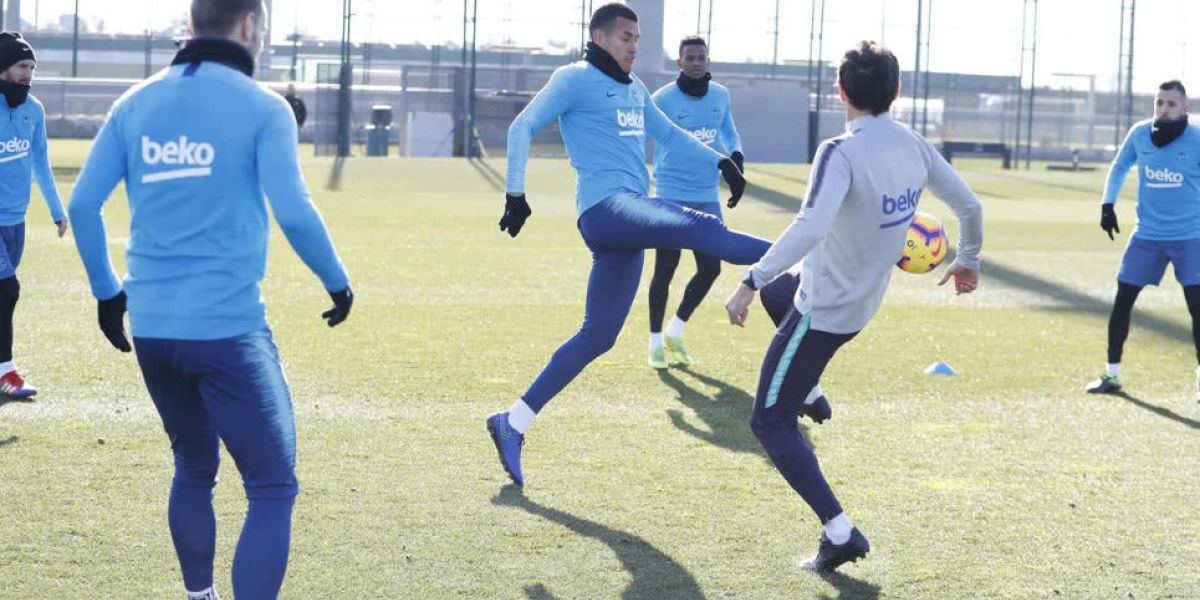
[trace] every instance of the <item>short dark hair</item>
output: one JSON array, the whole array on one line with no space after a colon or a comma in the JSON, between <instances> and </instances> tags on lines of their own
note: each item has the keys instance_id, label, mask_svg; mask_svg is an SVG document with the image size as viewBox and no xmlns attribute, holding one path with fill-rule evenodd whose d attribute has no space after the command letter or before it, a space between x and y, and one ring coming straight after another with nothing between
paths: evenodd
<instances>
[{"instance_id":1,"label":"short dark hair","mask_svg":"<svg viewBox=\"0 0 1200 600\"><path fill-rule=\"evenodd\" d=\"M681 39L678 52L681 57L683 53L683 49L687 46L703 46L707 49L707 45L706 41L702 36L696 35L689 35Z\"/></svg>"},{"instance_id":2,"label":"short dark hair","mask_svg":"<svg viewBox=\"0 0 1200 600\"><path fill-rule=\"evenodd\" d=\"M875 115L887 112L898 94L900 72L897 58L889 49L873 41L864 40L845 53L838 70L838 79L850 102L855 108L868 111Z\"/></svg>"},{"instance_id":3,"label":"short dark hair","mask_svg":"<svg viewBox=\"0 0 1200 600\"><path fill-rule=\"evenodd\" d=\"M614 2L602 6L595 11L592 16L589 25L589 34L598 30L605 30L611 28L615 23L618 18L624 18L635 22L639 21L637 15L628 5Z\"/></svg>"},{"instance_id":4,"label":"short dark hair","mask_svg":"<svg viewBox=\"0 0 1200 600\"><path fill-rule=\"evenodd\" d=\"M191 9L191 20L194 31L198 35L225 35L246 15L252 13L260 17L264 14L263 0L192 0Z\"/></svg>"},{"instance_id":5,"label":"short dark hair","mask_svg":"<svg viewBox=\"0 0 1200 600\"><path fill-rule=\"evenodd\" d=\"M1186 90L1182 82L1177 79L1171 79L1173 80L1166 81L1160 84L1158 89L1161 91L1177 90L1185 99L1187 96Z\"/></svg>"}]
</instances>

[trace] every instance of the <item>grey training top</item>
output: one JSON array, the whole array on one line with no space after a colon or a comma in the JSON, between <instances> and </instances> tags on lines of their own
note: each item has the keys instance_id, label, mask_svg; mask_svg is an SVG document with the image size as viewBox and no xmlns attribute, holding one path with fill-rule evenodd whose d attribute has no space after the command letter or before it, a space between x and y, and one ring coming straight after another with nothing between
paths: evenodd
<instances>
[{"instance_id":1,"label":"grey training top","mask_svg":"<svg viewBox=\"0 0 1200 600\"><path fill-rule=\"evenodd\" d=\"M801 261L801 283L794 301L798 311L811 317L811 328L836 334L861 331L879 308L896 262L901 256L908 226L914 215L923 189L927 187L953 210L961 227L955 263L978 270L982 240L982 209L978 198L935 148L931 142L885 114L857 118L847 124L847 133L823 142L816 154L805 202L793 222L748 272L758 290Z\"/></svg>"}]
</instances>

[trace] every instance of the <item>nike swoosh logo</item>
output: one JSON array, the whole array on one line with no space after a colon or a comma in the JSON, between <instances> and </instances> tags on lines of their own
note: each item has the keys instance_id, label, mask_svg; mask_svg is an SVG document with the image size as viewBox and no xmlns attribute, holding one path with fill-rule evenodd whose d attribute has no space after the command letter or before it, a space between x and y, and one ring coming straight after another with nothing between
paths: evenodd
<instances>
[{"instance_id":1,"label":"nike swoosh logo","mask_svg":"<svg viewBox=\"0 0 1200 600\"><path fill-rule=\"evenodd\" d=\"M607 93L607 97L613 97L617 94L616 93L612 91L608 91Z\"/></svg>"}]
</instances>

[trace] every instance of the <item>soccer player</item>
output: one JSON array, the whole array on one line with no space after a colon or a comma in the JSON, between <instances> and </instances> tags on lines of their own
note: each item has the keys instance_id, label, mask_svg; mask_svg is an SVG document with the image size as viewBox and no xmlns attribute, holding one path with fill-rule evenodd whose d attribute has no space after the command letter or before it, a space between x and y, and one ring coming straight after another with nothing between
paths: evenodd
<instances>
[{"instance_id":1,"label":"soccer player","mask_svg":"<svg viewBox=\"0 0 1200 600\"><path fill-rule=\"evenodd\" d=\"M1121 391L1120 365L1134 303L1144 286L1160 284L1168 263L1173 265L1175 276L1181 285L1192 322L1192 330L1197 360L1200 364L1200 130L1188 124L1188 103L1185 88L1179 80L1161 83L1155 97L1154 118L1135 124L1129 131L1110 168L1102 200L1100 226L1111 237L1120 231L1114 205L1130 168L1140 165L1137 207L1137 223L1127 245L1117 273L1117 291L1108 326L1107 365L1098 379L1088 384L1086 390L1091 393L1115 393ZM1195 396L1200 402L1200 370L1197 366Z\"/></svg>"},{"instance_id":2,"label":"soccer player","mask_svg":"<svg viewBox=\"0 0 1200 600\"><path fill-rule=\"evenodd\" d=\"M212 502L222 441L238 467L249 506L231 567L235 598L275 598L283 582L289 551L292 510L298 487L295 471L296 434L290 394L266 317L259 284L265 273L269 228L267 204L292 248L328 289L335 305L321 316L333 327L347 318L353 301L347 275L303 180L297 154L297 127L290 107L281 96L253 82L254 57L260 50L268 16L261 0L192 0L190 29L195 36L177 53L170 67L127 92L114 105L92 147L73 192L69 210L77 229L76 242L98 304L99 326L112 345L127 353L132 349L122 326L127 300L133 344L145 383L171 443L176 466L168 504L168 522L189 599L217 599L212 579L217 527ZM131 217L127 258L128 274L122 285L111 265L101 208L117 182L125 181Z\"/></svg>"},{"instance_id":3,"label":"soccer player","mask_svg":"<svg viewBox=\"0 0 1200 600\"><path fill-rule=\"evenodd\" d=\"M591 36L584 61L561 67L509 127L506 206L499 227L515 238L531 213L524 192L524 170L533 134L557 118L571 163L578 175L576 198L579 231L593 256L583 326L553 354L548 365L508 411L493 414L486 423L506 472L518 486L524 483L520 462L524 434L534 416L590 363L613 346L631 307L639 284L645 248L684 248L696 250L736 264L751 264L770 246L768 241L726 229L720 218L648 196L649 177L645 167L645 133L649 134L684 161L693 161L714 171L719 169L731 187L730 208L740 199L746 182L734 162L701 143L673 123L655 106L647 89L631 72L640 34L635 12L623 4L609 3L596 10L589 24Z\"/></svg>"},{"instance_id":4,"label":"soccer player","mask_svg":"<svg viewBox=\"0 0 1200 600\"><path fill-rule=\"evenodd\" d=\"M676 63L680 70L677 80L654 92L653 101L674 123L687 130L699 141L724 153L743 171L744 159L740 139L732 118L730 95L725 87L710 80L708 45L701 36L689 36L681 40ZM683 298L664 335L663 324L671 281L681 256L680 249L660 248L655 251L655 264L649 292L649 319L650 323L649 364L654 369L668 369L668 361L685 366L692 362L683 342L686 323L720 274L720 259L698 251L693 252L697 270L687 285ZM654 179L657 198L721 218L717 172L704 163L689 160L661 144L656 146L654 157Z\"/></svg>"},{"instance_id":5,"label":"soccer player","mask_svg":"<svg viewBox=\"0 0 1200 600\"><path fill-rule=\"evenodd\" d=\"M31 173L36 178L60 238L66 233L68 225L48 158L44 107L30 92L36 61L32 46L17 32L2 32L0 36L0 93L4 95L7 117L0 126L0 244L0 394L17 398L29 398L37 393L36 388L28 384L18 372L13 361L13 318L20 291L20 284L16 274L24 249L26 212L30 201Z\"/></svg>"},{"instance_id":6,"label":"soccer player","mask_svg":"<svg viewBox=\"0 0 1200 600\"><path fill-rule=\"evenodd\" d=\"M805 411L804 403L834 353L864 328L879 307L923 189L928 188L952 208L962 228L957 257L938 284L954 278L957 294L976 290L982 238L982 212L979 200L930 142L890 117L888 111L899 92L899 65L891 50L866 40L845 53L838 70L838 88L846 109L847 133L824 142L817 151L804 204L794 220L760 261L751 266L725 306L732 324L743 326L756 290L762 289L799 262L801 275L794 301L768 348L761 371L750 426L781 474L818 516L823 527L818 553L804 564L804 568L824 573L864 556L870 549L867 538L848 519L821 471L813 451L801 438L796 419Z\"/></svg>"}]
</instances>

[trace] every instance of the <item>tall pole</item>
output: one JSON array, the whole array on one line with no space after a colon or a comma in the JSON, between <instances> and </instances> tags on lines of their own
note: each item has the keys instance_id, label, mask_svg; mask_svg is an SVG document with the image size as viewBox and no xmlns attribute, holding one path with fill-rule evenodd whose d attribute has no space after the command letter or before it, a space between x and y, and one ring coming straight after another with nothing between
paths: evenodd
<instances>
[{"instance_id":1,"label":"tall pole","mask_svg":"<svg viewBox=\"0 0 1200 600\"><path fill-rule=\"evenodd\" d=\"M712 43L712 30L713 8L713 0L709 0L708 8L707 27L707 32L705 37L708 47L711 47Z\"/></svg>"},{"instance_id":2,"label":"tall pole","mask_svg":"<svg viewBox=\"0 0 1200 600\"><path fill-rule=\"evenodd\" d=\"M776 0L775 5L774 32L774 37L773 54L771 70L772 77L774 77L778 63L778 51L780 30L779 26L780 14L780 4L779 0Z\"/></svg>"},{"instance_id":3,"label":"tall pole","mask_svg":"<svg viewBox=\"0 0 1200 600\"><path fill-rule=\"evenodd\" d=\"M1132 89L1132 77L1134 53L1134 35L1135 29L1134 25L1136 13L1136 0L1130 0L1129 31L1129 41L1127 57L1125 91L1126 95L1125 116L1125 122L1127 127L1132 126L1133 120L1133 111L1134 95Z\"/></svg>"},{"instance_id":4,"label":"tall pole","mask_svg":"<svg viewBox=\"0 0 1200 600\"><path fill-rule=\"evenodd\" d=\"M472 0L471 50L470 54L471 58L468 87L467 106L467 134L469 143L465 150L468 157L477 157L477 141L475 133L476 125L475 121L476 101L477 44L477 24L478 0Z\"/></svg>"},{"instance_id":5,"label":"tall pole","mask_svg":"<svg viewBox=\"0 0 1200 600\"><path fill-rule=\"evenodd\" d=\"M79 0L75 0L74 19L72 49L72 77L78 77L78 52L79 30Z\"/></svg>"},{"instance_id":6,"label":"tall pole","mask_svg":"<svg viewBox=\"0 0 1200 600\"><path fill-rule=\"evenodd\" d=\"M1033 24L1031 58L1030 76L1029 105L1026 117L1026 147L1025 162L1026 170L1030 170L1031 166L1032 142L1032 132L1035 108L1036 70L1037 40L1038 8L1038 0L1032 0L1033 6Z\"/></svg>"},{"instance_id":7,"label":"tall pole","mask_svg":"<svg viewBox=\"0 0 1200 600\"><path fill-rule=\"evenodd\" d=\"M338 122L338 157L345 158L350 156L351 138L350 132L351 124L351 86L352 82L351 45L352 0L343 0L343 21L341 51L341 63L339 83Z\"/></svg>"},{"instance_id":8,"label":"tall pole","mask_svg":"<svg viewBox=\"0 0 1200 600\"><path fill-rule=\"evenodd\" d=\"M923 84L922 117L922 123L921 132L923 136L927 136L928 116L928 106L930 91L930 77L929 66L931 51L930 47L932 23L932 12L933 0L928 0L927 9L927 18L925 24L925 41L924 39L925 50ZM945 112L945 103L943 103L943 115Z\"/></svg>"},{"instance_id":9,"label":"tall pole","mask_svg":"<svg viewBox=\"0 0 1200 600\"><path fill-rule=\"evenodd\" d=\"M910 117L910 126L916 130L917 122L916 98L920 86L921 60L921 49L923 26L923 4L922 0L917 0L916 48L915 49L915 66L913 72L913 96L912 111Z\"/></svg>"}]
</instances>

